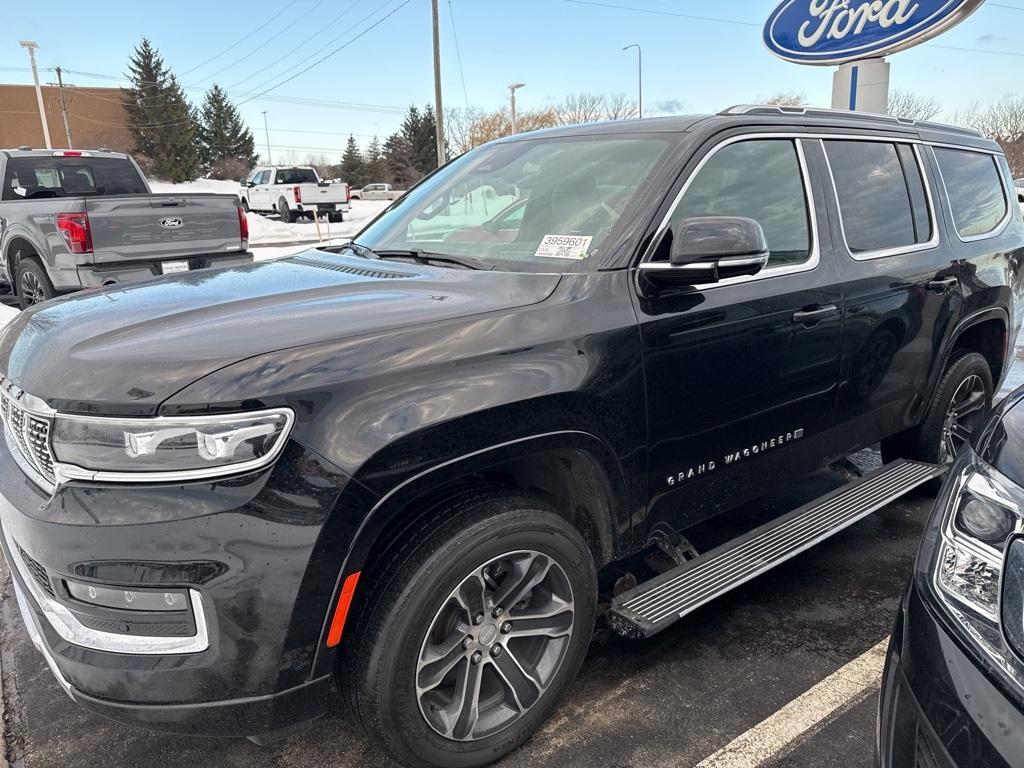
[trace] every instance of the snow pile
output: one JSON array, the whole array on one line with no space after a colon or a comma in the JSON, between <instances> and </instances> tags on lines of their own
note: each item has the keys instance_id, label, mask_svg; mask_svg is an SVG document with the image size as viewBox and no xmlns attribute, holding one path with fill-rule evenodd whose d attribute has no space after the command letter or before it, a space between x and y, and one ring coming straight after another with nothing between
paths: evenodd
<instances>
[{"instance_id":1,"label":"snow pile","mask_svg":"<svg viewBox=\"0 0 1024 768\"><path fill-rule=\"evenodd\" d=\"M247 214L251 246L298 243L316 244L320 241L336 244L345 242L390 203L386 201L366 201L356 200L351 203L352 211L346 214L343 222L331 223L321 220L319 240L315 222L304 219L292 224L284 222L276 217L270 218L251 213ZM239 183L228 180L199 179L191 182L175 183L151 181L150 185L154 193L213 193L238 195ZM257 252L257 257L264 256Z\"/></svg>"},{"instance_id":2,"label":"snow pile","mask_svg":"<svg viewBox=\"0 0 1024 768\"><path fill-rule=\"evenodd\" d=\"M13 307L0 304L0 330L16 316L19 310Z\"/></svg>"}]
</instances>

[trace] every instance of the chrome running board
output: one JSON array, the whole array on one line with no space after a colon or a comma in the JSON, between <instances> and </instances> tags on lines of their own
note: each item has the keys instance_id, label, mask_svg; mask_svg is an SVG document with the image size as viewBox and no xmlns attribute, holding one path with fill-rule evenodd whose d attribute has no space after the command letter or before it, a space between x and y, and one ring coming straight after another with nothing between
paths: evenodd
<instances>
[{"instance_id":1,"label":"chrome running board","mask_svg":"<svg viewBox=\"0 0 1024 768\"><path fill-rule=\"evenodd\" d=\"M609 624L618 634L635 638L650 637L706 603L801 553L883 507L909 491L944 473L947 467L899 459L876 470L688 562L639 585L615 598L608 613Z\"/></svg>"}]
</instances>

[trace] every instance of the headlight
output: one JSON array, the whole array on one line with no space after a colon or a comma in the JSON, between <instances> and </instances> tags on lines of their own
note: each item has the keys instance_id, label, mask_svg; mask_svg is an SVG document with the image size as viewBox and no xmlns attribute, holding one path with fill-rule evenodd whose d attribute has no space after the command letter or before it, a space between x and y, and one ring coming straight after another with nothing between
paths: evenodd
<instances>
[{"instance_id":1,"label":"headlight","mask_svg":"<svg viewBox=\"0 0 1024 768\"><path fill-rule=\"evenodd\" d=\"M80 479L120 481L165 481L210 477L257 469L271 463L283 448L294 419L291 409L276 409L257 412L219 416L165 417L150 419L117 419L57 414L50 437L59 480Z\"/></svg>"},{"instance_id":2,"label":"headlight","mask_svg":"<svg viewBox=\"0 0 1024 768\"><path fill-rule=\"evenodd\" d=\"M1024 530L1024 491L967 449L955 463L933 518L931 530L926 534L918 564L918 578L928 582L929 591L937 596L945 610L988 655L1008 670L1018 665L1009 652L1002 630L1004 607L1002 603L1003 575L1008 549ZM1024 610L1023 602L1015 612Z\"/></svg>"}]
</instances>

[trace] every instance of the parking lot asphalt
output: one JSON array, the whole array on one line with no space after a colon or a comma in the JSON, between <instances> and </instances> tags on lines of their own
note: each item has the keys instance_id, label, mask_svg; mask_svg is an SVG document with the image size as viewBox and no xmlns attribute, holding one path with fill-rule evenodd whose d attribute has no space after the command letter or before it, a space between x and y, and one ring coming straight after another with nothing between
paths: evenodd
<instances>
[{"instance_id":1,"label":"parking lot asphalt","mask_svg":"<svg viewBox=\"0 0 1024 768\"><path fill-rule=\"evenodd\" d=\"M806 553L708 605L652 639L634 642L614 636L600 619L584 668L563 704L531 742L499 764L503 768L586 765L595 768L739 768L759 765L768 768L869 768L873 763L875 716L881 656L933 500L917 492L904 497ZM29 640L11 592L8 575L0 561L0 664L5 754L12 768L193 768L197 765L272 768L348 768L389 765L348 721L337 695L329 715L301 734L263 748L244 740L201 739L156 734L112 722L86 712L64 694ZM716 527L744 527L810 499L845 480L838 472L823 471L775 497L754 503L716 522ZM1024 380L1024 351L1018 346L1016 363L1003 392Z\"/></svg>"}]
</instances>

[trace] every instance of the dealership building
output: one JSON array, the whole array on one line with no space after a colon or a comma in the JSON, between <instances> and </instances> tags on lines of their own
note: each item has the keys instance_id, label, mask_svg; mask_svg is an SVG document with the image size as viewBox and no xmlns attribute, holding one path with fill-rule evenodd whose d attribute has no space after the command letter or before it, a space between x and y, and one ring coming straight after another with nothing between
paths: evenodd
<instances>
[{"instance_id":1,"label":"dealership building","mask_svg":"<svg viewBox=\"0 0 1024 768\"><path fill-rule=\"evenodd\" d=\"M57 86L41 86L41 92L53 147L102 147L120 151L129 151L134 143L126 124L127 116L122 103L122 92L120 88L85 87L65 87L64 96L69 118L68 126L74 142L69 142L62 113L60 90ZM41 125L39 108L34 85L0 84L0 102L3 118L0 122L0 147L30 146L38 149L46 146Z\"/></svg>"}]
</instances>

